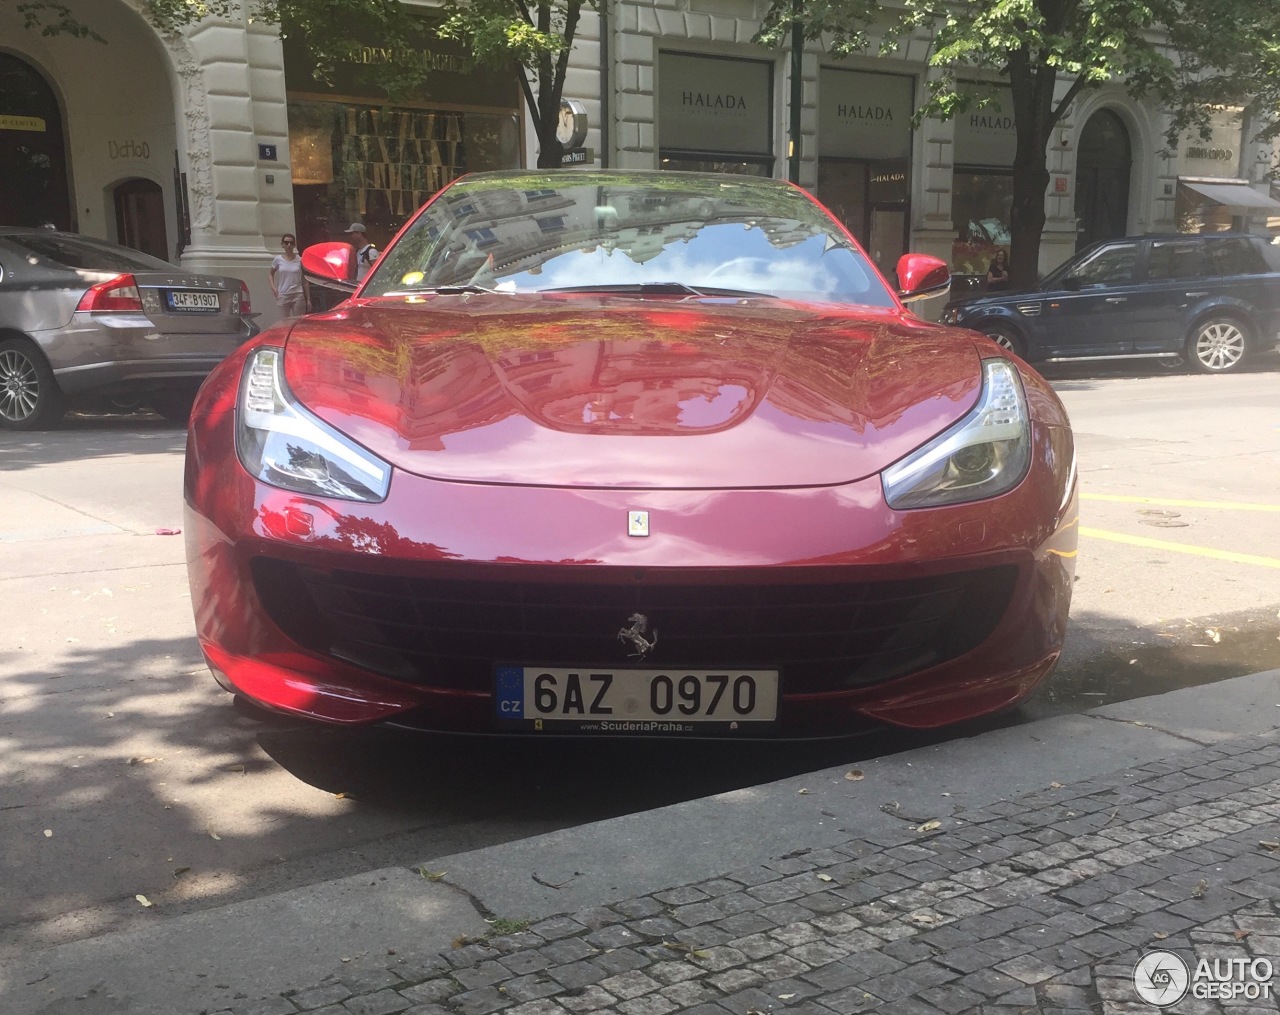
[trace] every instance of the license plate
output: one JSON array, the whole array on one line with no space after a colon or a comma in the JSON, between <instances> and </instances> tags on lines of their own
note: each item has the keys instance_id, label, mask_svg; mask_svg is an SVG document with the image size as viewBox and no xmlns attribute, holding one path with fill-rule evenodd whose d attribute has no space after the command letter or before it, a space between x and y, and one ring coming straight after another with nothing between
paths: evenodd
<instances>
[{"instance_id":1,"label":"license plate","mask_svg":"<svg viewBox=\"0 0 1280 1015\"><path fill-rule=\"evenodd\" d=\"M171 310L190 312L216 312L220 309L218 293L213 292L189 291L169 291L168 296L168 305Z\"/></svg>"},{"instance_id":2,"label":"license plate","mask_svg":"<svg viewBox=\"0 0 1280 1015\"><path fill-rule=\"evenodd\" d=\"M540 731L631 734L731 733L749 728L757 731L777 718L779 675L778 670L748 670L608 669L499 666L495 678L495 720L504 727Z\"/></svg>"}]
</instances>

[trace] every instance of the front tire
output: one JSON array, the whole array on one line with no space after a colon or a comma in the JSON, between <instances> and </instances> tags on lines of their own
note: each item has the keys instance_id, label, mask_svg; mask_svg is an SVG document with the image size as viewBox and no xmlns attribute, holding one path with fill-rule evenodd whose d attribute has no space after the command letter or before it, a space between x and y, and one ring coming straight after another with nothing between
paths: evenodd
<instances>
[{"instance_id":1,"label":"front tire","mask_svg":"<svg viewBox=\"0 0 1280 1015\"><path fill-rule=\"evenodd\" d=\"M22 338L10 338L0 342L0 429L33 430L49 427L62 418L65 407L64 397L44 356L32 342Z\"/></svg>"},{"instance_id":2,"label":"front tire","mask_svg":"<svg viewBox=\"0 0 1280 1015\"><path fill-rule=\"evenodd\" d=\"M1236 370L1243 361L1249 345L1245 326L1235 318L1223 316L1213 316L1205 319L1195 325L1187 341L1186 358L1194 370L1204 373L1224 373Z\"/></svg>"},{"instance_id":3,"label":"front tire","mask_svg":"<svg viewBox=\"0 0 1280 1015\"><path fill-rule=\"evenodd\" d=\"M983 331L990 339L1003 348L1025 359L1026 355L1025 344L1020 336L1011 329L1003 326L993 326Z\"/></svg>"}]
</instances>

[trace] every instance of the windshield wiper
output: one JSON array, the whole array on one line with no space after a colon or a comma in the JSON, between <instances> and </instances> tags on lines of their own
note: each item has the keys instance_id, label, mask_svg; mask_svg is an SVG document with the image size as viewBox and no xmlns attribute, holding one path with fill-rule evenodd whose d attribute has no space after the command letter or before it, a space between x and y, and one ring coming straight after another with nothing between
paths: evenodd
<instances>
[{"instance_id":1,"label":"windshield wiper","mask_svg":"<svg viewBox=\"0 0 1280 1015\"><path fill-rule=\"evenodd\" d=\"M773 294L753 291L714 287L694 287L682 282L662 282L624 283L557 287L537 290L542 293L610 293L642 295L689 295L699 297L760 297L775 298Z\"/></svg>"},{"instance_id":2,"label":"windshield wiper","mask_svg":"<svg viewBox=\"0 0 1280 1015\"><path fill-rule=\"evenodd\" d=\"M468 283L462 284L416 287L386 292L380 295L389 297L424 294L452 295L465 294L480 294L511 295L515 294L515 290L502 290L484 287Z\"/></svg>"}]
</instances>

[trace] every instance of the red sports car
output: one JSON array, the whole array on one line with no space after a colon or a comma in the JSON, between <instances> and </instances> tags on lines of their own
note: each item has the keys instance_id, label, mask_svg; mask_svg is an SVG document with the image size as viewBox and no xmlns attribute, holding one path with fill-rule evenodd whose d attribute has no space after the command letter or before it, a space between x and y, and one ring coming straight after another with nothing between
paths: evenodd
<instances>
[{"instance_id":1,"label":"red sports car","mask_svg":"<svg viewBox=\"0 0 1280 1015\"><path fill-rule=\"evenodd\" d=\"M895 294L844 228L803 190L781 182L720 175L576 171L471 175L444 189L403 229L353 296L331 311L269 328L220 365L201 390L190 425L186 472L188 558L198 639L220 684L264 707L330 723L389 723L429 730L518 734L759 738L841 736L877 726L934 727L1003 709L1022 700L1053 667L1064 640L1076 550L1076 472L1072 434L1062 404L1037 372L981 335L921 321L901 301L947 290L946 263L921 254L902 257ZM317 274L345 278L351 248L324 244L303 258Z\"/></svg>"}]
</instances>

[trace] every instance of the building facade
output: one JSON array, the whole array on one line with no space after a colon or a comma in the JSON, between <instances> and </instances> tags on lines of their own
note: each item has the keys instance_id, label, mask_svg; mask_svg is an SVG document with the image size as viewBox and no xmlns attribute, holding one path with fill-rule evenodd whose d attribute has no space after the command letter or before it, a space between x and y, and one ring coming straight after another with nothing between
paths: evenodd
<instances>
[{"instance_id":1,"label":"building facade","mask_svg":"<svg viewBox=\"0 0 1280 1015\"><path fill-rule=\"evenodd\" d=\"M73 13L107 39L107 44L25 30L11 4L0 8L0 222L56 225L134 246L190 268L245 277L263 324L277 317L266 276L282 232L295 232L302 244L337 238L357 220L381 246L431 193L462 172L535 164L536 144L514 75L472 66L463 50L434 40L412 53L391 53L375 39L353 39L350 57L327 83L316 79L304 46L268 25L210 19L172 36L157 33L141 15L142 0L66 0ZM988 80L992 103L951 121L911 121L928 81L927 39L903 42L892 57L834 57L820 43L808 43L801 59L799 180L837 212L887 275L907 248L947 258L957 273L977 275L1008 237L1015 127L1007 90ZM767 0L612 0L582 14L564 92L586 129L570 159L575 166L703 170L787 177L791 53L754 44ZM1236 227L1263 229L1280 207L1266 191L1274 153L1253 143L1237 109L1216 113L1210 139L1189 139L1173 154L1164 152L1166 116L1155 99L1137 99L1114 84L1080 95L1050 146L1041 270L1055 266L1087 241L1130 233ZM420 91L389 106L369 71L387 61L420 60L428 73ZM429 23L430 5L415 5Z\"/></svg>"}]
</instances>

